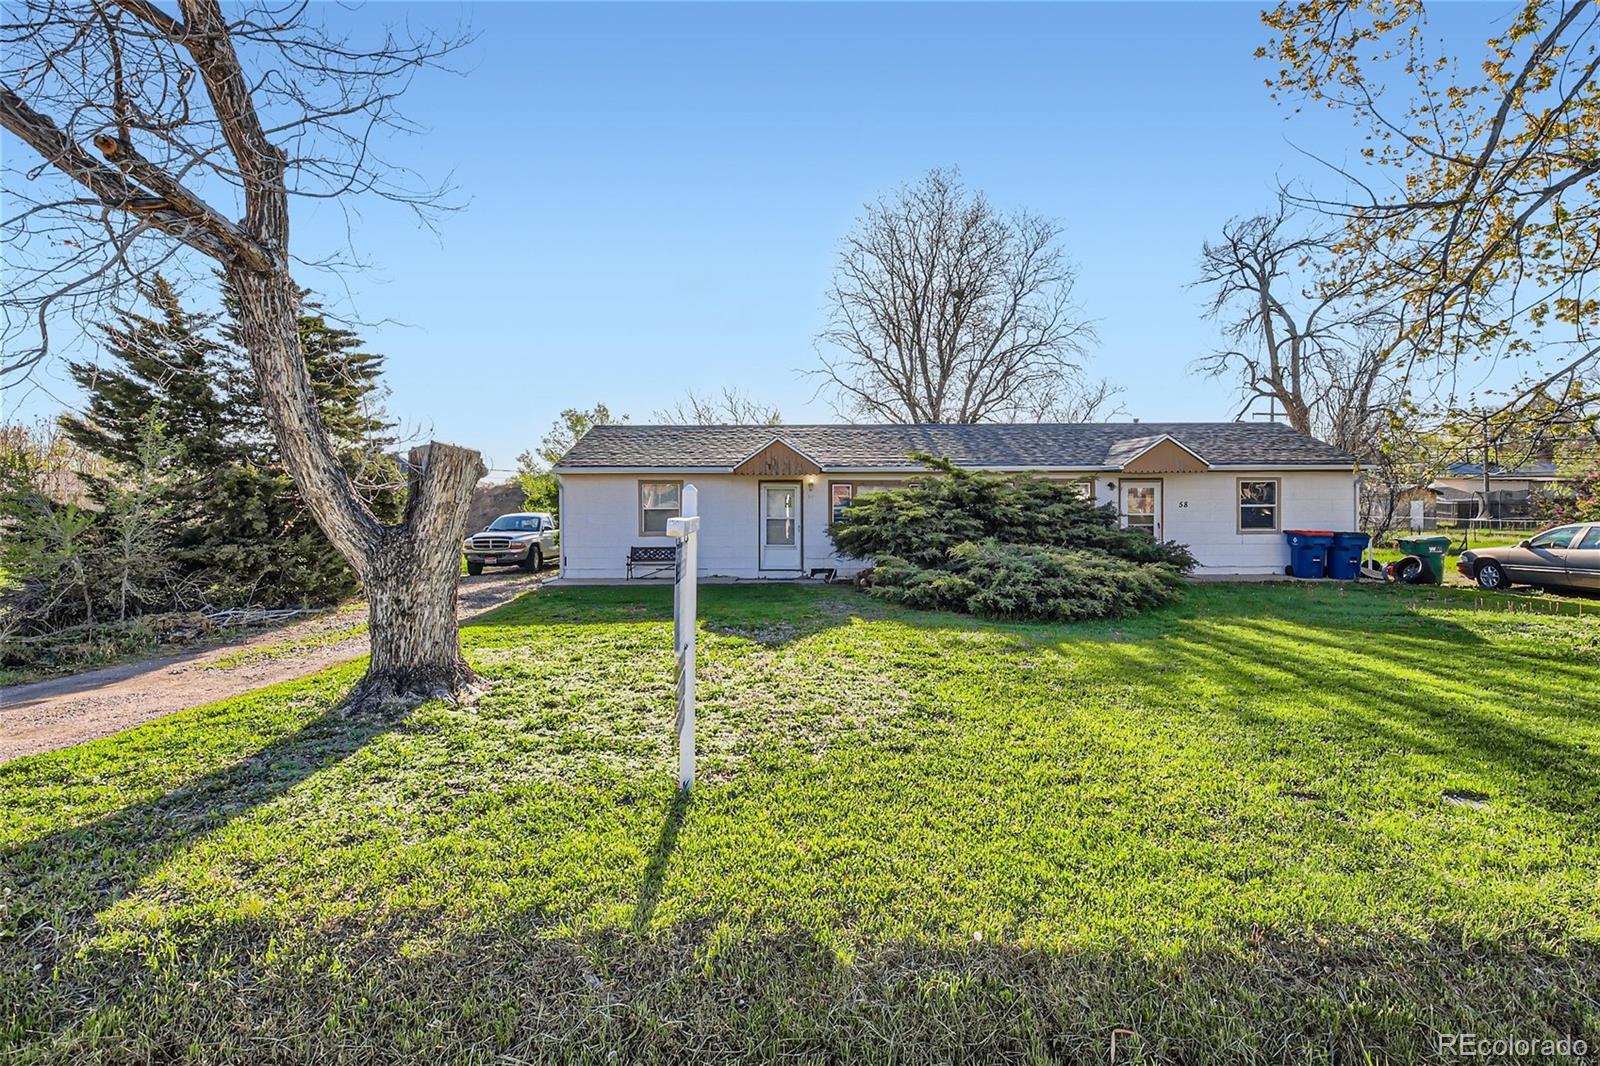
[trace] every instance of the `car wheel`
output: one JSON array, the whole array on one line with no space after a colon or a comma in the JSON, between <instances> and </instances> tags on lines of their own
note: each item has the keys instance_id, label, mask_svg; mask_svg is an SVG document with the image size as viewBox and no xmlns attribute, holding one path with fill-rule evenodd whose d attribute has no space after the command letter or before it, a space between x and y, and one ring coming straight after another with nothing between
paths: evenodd
<instances>
[{"instance_id":1,"label":"car wheel","mask_svg":"<svg viewBox=\"0 0 1600 1066\"><path fill-rule=\"evenodd\" d=\"M1496 590L1506 588L1509 583L1507 576L1502 566L1493 560L1487 560L1480 563L1476 569L1475 576L1478 586L1486 590Z\"/></svg>"},{"instance_id":2,"label":"car wheel","mask_svg":"<svg viewBox=\"0 0 1600 1066\"><path fill-rule=\"evenodd\" d=\"M482 574L484 566L482 562L469 560L467 563L467 573L471 576L478 576Z\"/></svg>"},{"instance_id":3,"label":"car wheel","mask_svg":"<svg viewBox=\"0 0 1600 1066\"><path fill-rule=\"evenodd\" d=\"M1395 564L1395 579L1401 583L1411 585L1421 584L1426 578L1427 567L1425 563L1421 558L1414 556L1407 556Z\"/></svg>"},{"instance_id":4,"label":"car wheel","mask_svg":"<svg viewBox=\"0 0 1600 1066\"><path fill-rule=\"evenodd\" d=\"M538 546L531 546L523 562L519 564L519 568L526 572L535 572L543 567L542 552Z\"/></svg>"}]
</instances>

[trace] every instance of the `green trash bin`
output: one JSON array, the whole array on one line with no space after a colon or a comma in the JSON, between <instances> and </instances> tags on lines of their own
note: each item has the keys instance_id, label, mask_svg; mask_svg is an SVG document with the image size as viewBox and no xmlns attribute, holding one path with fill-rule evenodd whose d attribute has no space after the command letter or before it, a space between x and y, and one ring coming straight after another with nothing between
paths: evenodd
<instances>
[{"instance_id":1,"label":"green trash bin","mask_svg":"<svg viewBox=\"0 0 1600 1066\"><path fill-rule=\"evenodd\" d=\"M1408 555L1414 555L1422 559L1428 570L1432 584L1442 584L1446 554L1452 538L1436 535L1415 537L1397 538L1398 547Z\"/></svg>"}]
</instances>

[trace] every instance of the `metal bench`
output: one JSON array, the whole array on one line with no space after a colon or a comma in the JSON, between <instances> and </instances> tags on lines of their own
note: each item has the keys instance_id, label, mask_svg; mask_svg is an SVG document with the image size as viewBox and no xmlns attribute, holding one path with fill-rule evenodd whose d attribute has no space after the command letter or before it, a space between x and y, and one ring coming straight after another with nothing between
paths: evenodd
<instances>
[{"instance_id":1,"label":"metal bench","mask_svg":"<svg viewBox=\"0 0 1600 1066\"><path fill-rule=\"evenodd\" d=\"M630 580L636 577L676 577L678 546L630 546L626 566L626 578Z\"/></svg>"}]
</instances>

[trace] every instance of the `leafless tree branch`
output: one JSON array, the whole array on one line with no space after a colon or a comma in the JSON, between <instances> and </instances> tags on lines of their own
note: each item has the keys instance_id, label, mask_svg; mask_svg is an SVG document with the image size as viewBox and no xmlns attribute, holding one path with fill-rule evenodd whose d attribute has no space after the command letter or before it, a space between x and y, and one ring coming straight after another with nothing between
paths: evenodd
<instances>
[{"instance_id":1,"label":"leafless tree branch","mask_svg":"<svg viewBox=\"0 0 1600 1066\"><path fill-rule=\"evenodd\" d=\"M934 170L918 182L870 205L843 243L829 295L830 323L817 340L821 366L812 373L844 414L882 421L919 423L1012 420L1050 407L1081 369L1076 361L1095 334L1071 300L1075 274L1060 247L1060 231L1054 223L1025 213L1002 215L981 194L968 191L953 172Z\"/></svg>"}]
</instances>

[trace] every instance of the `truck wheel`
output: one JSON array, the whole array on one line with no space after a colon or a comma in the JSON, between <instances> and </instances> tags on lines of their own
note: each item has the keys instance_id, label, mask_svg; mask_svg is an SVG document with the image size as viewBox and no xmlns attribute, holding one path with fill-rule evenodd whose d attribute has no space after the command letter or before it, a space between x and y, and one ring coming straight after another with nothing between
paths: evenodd
<instances>
[{"instance_id":1,"label":"truck wheel","mask_svg":"<svg viewBox=\"0 0 1600 1066\"><path fill-rule=\"evenodd\" d=\"M1476 581L1480 588L1487 590L1497 590L1505 588L1509 583L1503 567L1498 563L1492 560L1485 560L1479 564L1475 572Z\"/></svg>"},{"instance_id":2,"label":"truck wheel","mask_svg":"<svg viewBox=\"0 0 1600 1066\"><path fill-rule=\"evenodd\" d=\"M471 576L478 576L482 574L484 568L482 561L474 561L469 559L467 563L467 573Z\"/></svg>"},{"instance_id":3,"label":"truck wheel","mask_svg":"<svg viewBox=\"0 0 1600 1066\"><path fill-rule=\"evenodd\" d=\"M536 545L531 547L523 562L519 564L519 569L528 572L536 572L543 567L542 550Z\"/></svg>"}]
</instances>

